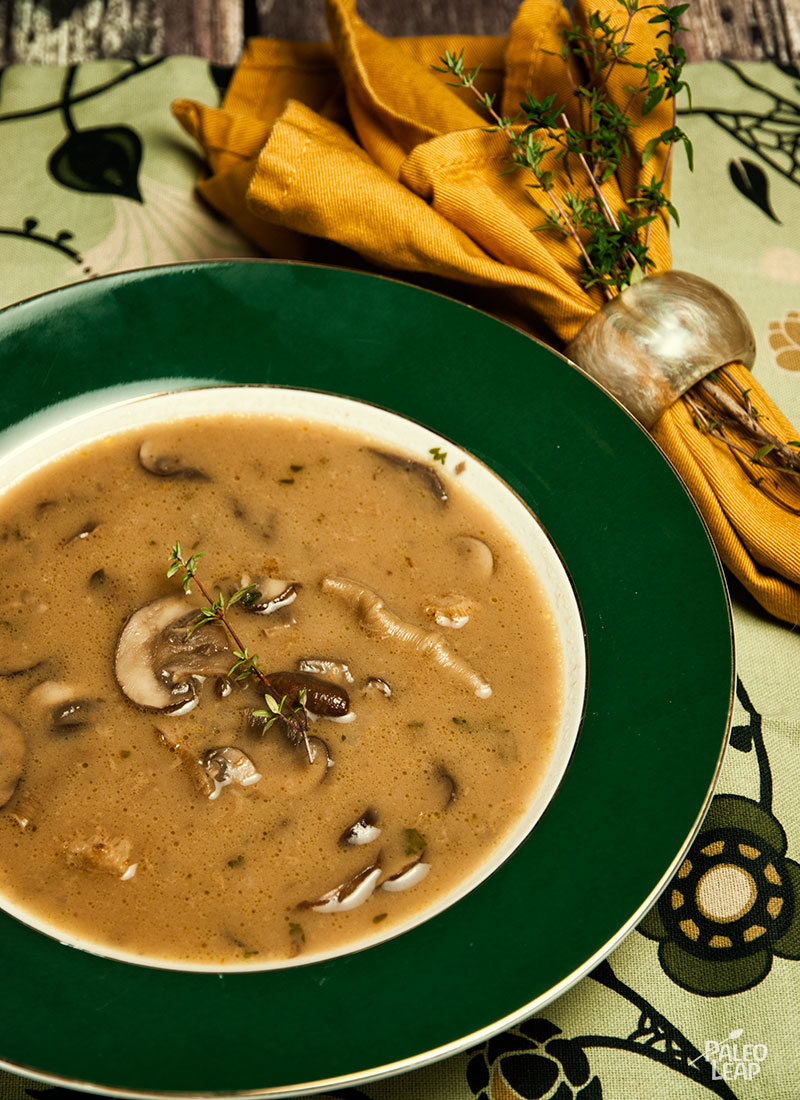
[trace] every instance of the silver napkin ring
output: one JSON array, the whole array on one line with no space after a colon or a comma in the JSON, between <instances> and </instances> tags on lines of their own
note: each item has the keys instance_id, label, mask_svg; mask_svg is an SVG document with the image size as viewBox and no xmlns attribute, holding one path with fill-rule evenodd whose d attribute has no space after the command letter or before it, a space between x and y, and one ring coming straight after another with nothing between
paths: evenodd
<instances>
[{"instance_id":1,"label":"silver napkin ring","mask_svg":"<svg viewBox=\"0 0 800 1100\"><path fill-rule=\"evenodd\" d=\"M649 276L624 290L591 318L564 351L566 356L616 398L649 430L665 410L696 382L718 368L737 359L750 369L755 359L755 337L743 310L728 294L709 281L686 272L673 270Z\"/></svg>"}]
</instances>

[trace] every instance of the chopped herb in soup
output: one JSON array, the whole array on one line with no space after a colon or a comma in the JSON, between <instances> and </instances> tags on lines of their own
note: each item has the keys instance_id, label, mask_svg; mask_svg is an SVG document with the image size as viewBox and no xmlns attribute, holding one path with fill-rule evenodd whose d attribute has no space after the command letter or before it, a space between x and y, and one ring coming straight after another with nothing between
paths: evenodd
<instances>
[{"instance_id":1,"label":"chopped herb in soup","mask_svg":"<svg viewBox=\"0 0 800 1100\"><path fill-rule=\"evenodd\" d=\"M476 872L520 819L543 777L559 722L563 693L560 651L550 610L526 558L503 527L463 489L444 452L419 459L389 452L353 432L289 420L225 415L112 436L65 456L14 486L0 502L0 897L95 948L169 962L218 965L306 958L355 945L408 922Z\"/></svg>"}]
</instances>

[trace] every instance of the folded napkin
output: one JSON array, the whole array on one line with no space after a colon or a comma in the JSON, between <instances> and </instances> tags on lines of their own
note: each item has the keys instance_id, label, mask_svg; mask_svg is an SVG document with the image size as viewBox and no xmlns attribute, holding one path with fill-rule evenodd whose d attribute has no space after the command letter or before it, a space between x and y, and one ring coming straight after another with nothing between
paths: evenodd
<instances>
[{"instance_id":1,"label":"folded napkin","mask_svg":"<svg viewBox=\"0 0 800 1100\"><path fill-rule=\"evenodd\" d=\"M316 258L315 241L335 242L361 263L435 284L563 347L603 304L601 291L580 286L580 252L571 238L531 231L544 223L550 202L523 172L508 172L508 140L474 109L474 96L434 70L445 50L463 52L465 69L480 67L480 91L496 93L499 113L514 117L527 91L540 98L555 91L568 116L577 109L573 88L581 77L560 54L569 19L561 0L523 0L508 39L477 37L386 39L371 30L357 15L354 0L326 0L331 45L257 39L250 41L220 109L181 99L173 105L175 116L204 149L209 171L198 184L202 196L273 257ZM779 506L755 488L736 453L696 427L689 407L681 400L663 414L652 433L689 487L724 562L766 609L786 621L800 623L800 484L781 489L788 506ZM672 104L662 103L646 116L635 115L631 155L602 188L610 207L619 210L640 180L662 173L663 144L643 171L640 158L647 141L672 125ZM785 441L799 436L743 365L734 363L729 373L749 394L763 424ZM575 0L573 17L584 26L591 10L618 24L625 14L616 0ZM628 61L652 58L662 25L639 21ZM653 225L649 249L658 271L670 267L668 223L661 217ZM609 76L609 93L621 109L630 101L631 68L618 64ZM580 188L554 163L556 197Z\"/></svg>"}]
</instances>

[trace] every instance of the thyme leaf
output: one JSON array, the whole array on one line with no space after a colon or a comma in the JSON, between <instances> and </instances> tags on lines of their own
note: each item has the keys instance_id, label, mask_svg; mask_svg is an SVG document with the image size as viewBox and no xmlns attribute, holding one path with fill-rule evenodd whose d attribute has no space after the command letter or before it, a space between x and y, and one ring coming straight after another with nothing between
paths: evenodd
<instances>
[{"instance_id":1,"label":"thyme leaf","mask_svg":"<svg viewBox=\"0 0 800 1100\"><path fill-rule=\"evenodd\" d=\"M649 247L652 224L661 215L678 222L678 213L665 192L674 145L683 144L691 170L694 157L690 140L677 123L676 96L691 92L683 78L686 51L674 41L688 4L655 3L644 0L616 0L626 17L620 22L592 11L583 27L573 22L564 33L560 55L565 62L573 61L588 74L585 83L574 89L582 123L573 126L555 92L537 100L528 90L515 117L501 116L495 109L495 97L480 90L477 81L481 66L466 68L463 53L446 50L434 70L454 77L452 85L470 90L492 121L488 131L504 133L509 145L508 171L523 170L531 175L530 189L543 191L549 203L543 223L532 230L572 239L581 257L580 283L588 289L599 285L607 298L635 282L655 266ZM644 169L661 147L665 149L662 172L641 180L620 210L611 210L601 187L634 152L635 107L643 118L667 101L672 103L672 124L646 143L640 160ZM633 60L632 47L636 20L645 17L648 24L660 25L653 54L643 62ZM609 94L610 76L619 65L631 74L627 103L621 108ZM560 196L556 193L554 163L563 169L571 188Z\"/></svg>"}]
</instances>

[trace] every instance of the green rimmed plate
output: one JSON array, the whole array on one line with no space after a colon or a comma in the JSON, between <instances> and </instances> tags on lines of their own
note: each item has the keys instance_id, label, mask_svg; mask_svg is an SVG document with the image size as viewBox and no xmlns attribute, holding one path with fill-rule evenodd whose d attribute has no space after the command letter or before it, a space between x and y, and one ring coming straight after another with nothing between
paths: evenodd
<instances>
[{"instance_id":1,"label":"green rimmed plate","mask_svg":"<svg viewBox=\"0 0 800 1100\"><path fill-rule=\"evenodd\" d=\"M554 801L530 838L487 882L446 912L398 938L350 956L287 970L219 975L158 970L105 960L64 947L0 913L0 960L5 983L0 1014L0 1065L35 1077L117 1095L291 1094L362 1082L452 1053L530 1014L583 975L634 926L682 858L710 796L729 722L732 688L730 613L718 563L702 523L679 481L644 431L585 376L530 338L466 306L386 279L305 265L241 261L158 268L83 284L29 301L0 314L0 350L3 362L0 429L58 402L119 384L146 390L150 380L261 382L326 390L375 402L429 425L486 461L527 501L551 534L574 580L585 619L589 660L588 706L576 754Z\"/></svg>"}]
</instances>

